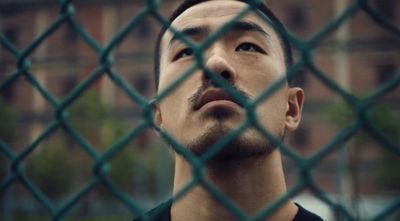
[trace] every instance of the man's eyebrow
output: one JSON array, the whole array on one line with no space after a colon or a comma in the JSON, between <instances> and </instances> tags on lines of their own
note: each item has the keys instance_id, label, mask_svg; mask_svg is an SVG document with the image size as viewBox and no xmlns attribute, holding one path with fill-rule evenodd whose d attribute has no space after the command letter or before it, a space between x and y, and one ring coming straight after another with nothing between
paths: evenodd
<instances>
[{"instance_id":1,"label":"man's eyebrow","mask_svg":"<svg viewBox=\"0 0 400 221\"><path fill-rule=\"evenodd\" d=\"M193 27L185 28L179 31L179 30L177 31L186 37L194 36L199 35L205 35L209 33L210 33L210 28L209 28L205 26L196 26L198 27ZM169 43L170 47L171 46L173 42L179 39L179 38L178 34L175 33L171 39Z\"/></svg>"},{"instance_id":2,"label":"man's eyebrow","mask_svg":"<svg viewBox=\"0 0 400 221\"><path fill-rule=\"evenodd\" d=\"M267 36L265 37L269 37L269 34L259 25L255 23L247 21L239 21L234 23L231 29L233 31L242 31L255 32L262 33L260 34Z\"/></svg>"},{"instance_id":3,"label":"man's eyebrow","mask_svg":"<svg viewBox=\"0 0 400 221\"><path fill-rule=\"evenodd\" d=\"M247 21L238 21L234 23L229 31L233 31L252 32L257 32L269 38L269 34L259 25L255 23ZM194 36L199 35L206 35L210 33L211 31L209 27L205 26L196 26L198 27L193 27L185 28L179 31L177 32L179 32L186 37ZM173 42L177 41L179 38L178 34L175 33L168 44L171 46Z\"/></svg>"}]
</instances>

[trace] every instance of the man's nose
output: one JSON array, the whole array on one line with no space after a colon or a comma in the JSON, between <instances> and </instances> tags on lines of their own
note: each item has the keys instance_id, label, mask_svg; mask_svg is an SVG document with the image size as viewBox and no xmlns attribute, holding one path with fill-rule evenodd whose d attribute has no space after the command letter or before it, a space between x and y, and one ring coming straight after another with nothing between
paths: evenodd
<instances>
[{"instance_id":1,"label":"man's nose","mask_svg":"<svg viewBox=\"0 0 400 221\"><path fill-rule=\"evenodd\" d=\"M208 70L204 70L203 75L203 81L211 81L212 85L216 87L220 87L211 77L212 74L217 74L227 81L232 84L234 84L236 77L235 69L232 66L228 61L226 57L226 56L219 54L212 54L208 59L206 63L206 66Z\"/></svg>"}]
</instances>

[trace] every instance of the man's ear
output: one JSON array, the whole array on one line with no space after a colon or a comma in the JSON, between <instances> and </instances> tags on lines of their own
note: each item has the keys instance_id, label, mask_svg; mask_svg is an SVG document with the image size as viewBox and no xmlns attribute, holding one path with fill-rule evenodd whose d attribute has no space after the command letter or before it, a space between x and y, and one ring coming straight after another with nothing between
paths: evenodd
<instances>
[{"instance_id":1,"label":"man's ear","mask_svg":"<svg viewBox=\"0 0 400 221\"><path fill-rule=\"evenodd\" d=\"M162 122L162 118L160 108L158 104L155 104L154 107L154 123L158 126L162 128L163 124Z\"/></svg>"},{"instance_id":2,"label":"man's ear","mask_svg":"<svg viewBox=\"0 0 400 221\"><path fill-rule=\"evenodd\" d=\"M304 92L301 88L297 87L292 87L294 88L289 88L288 101L288 108L286 112L285 129L286 127L287 131L291 131L295 130L298 126L301 120L302 110L304 99Z\"/></svg>"}]
</instances>

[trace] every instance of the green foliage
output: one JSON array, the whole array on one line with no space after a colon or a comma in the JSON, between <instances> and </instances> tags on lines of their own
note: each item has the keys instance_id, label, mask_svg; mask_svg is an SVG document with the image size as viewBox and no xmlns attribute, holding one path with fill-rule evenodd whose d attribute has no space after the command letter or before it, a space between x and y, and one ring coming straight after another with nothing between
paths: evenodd
<instances>
[{"instance_id":1,"label":"green foliage","mask_svg":"<svg viewBox=\"0 0 400 221\"><path fill-rule=\"evenodd\" d=\"M16 128L15 130L16 124L17 114L9 107L7 105L0 97L0 139L4 142L11 142L16 132Z\"/></svg>"},{"instance_id":2,"label":"green foliage","mask_svg":"<svg viewBox=\"0 0 400 221\"><path fill-rule=\"evenodd\" d=\"M384 151L380 151L378 157L378 169L376 175L376 183L383 189L391 191L400 191L400 174L398 170L400 167L400 156ZM389 139L395 143L399 143L399 139L400 127L398 123L398 120L388 107L381 105L376 105L368 110L368 117L371 123L375 128L383 133ZM329 120L340 130L357 120L357 113L354 108L343 102L338 102L330 107L328 112ZM362 146L370 139L370 135L361 129L353 138L356 146Z\"/></svg>"},{"instance_id":3,"label":"green foliage","mask_svg":"<svg viewBox=\"0 0 400 221\"><path fill-rule=\"evenodd\" d=\"M70 121L72 126L76 129L100 152L102 152L108 148L124 135L127 133L128 127L125 123L115 117L111 110L104 105L99 94L96 90L92 90L84 93L70 108ZM108 176L114 184L115 184L125 191L131 190L134 184L134 176L135 154L132 145L129 145L126 149L112 158L109 162L110 170ZM103 188L99 189L99 194L101 198L109 198L110 196L109 192Z\"/></svg>"},{"instance_id":4,"label":"green foliage","mask_svg":"<svg viewBox=\"0 0 400 221\"><path fill-rule=\"evenodd\" d=\"M128 191L133 190L134 184L134 177L135 171L134 173L135 159L135 154L133 149L128 149L112 158L110 162L110 171L108 175L109 178L122 189L126 191Z\"/></svg>"},{"instance_id":5,"label":"green foliage","mask_svg":"<svg viewBox=\"0 0 400 221\"><path fill-rule=\"evenodd\" d=\"M16 125L17 115L11 108L7 106L6 102L4 102L0 97L0 141L5 142L3 143L9 144L13 140L16 133ZM0 151L0 182L6 175L7 163L7 159Z\"/></svg>"},{"instance_id":6,"label":"green foliage","mask_svg":"<svg viewBox=\"0 0 400 221\"><path fill-rule=\"evenodd\" d=\"M72 104L69 110L70 115L69 120L71 123L71 125L85 137L91 141L94 141L94 147L98 145L95 145L102 142L98 139L101 139L101 131L104 125L104 122L111 120L111 111L102 103L101 98L96 90L92 90L84 93L76 102Z\"/></svg>"},{"instance_id":7,"label":"green foliage","mask_svg":"<svg viewBox=\"0 0 400 221\"><path fill-rule=\"evenodd\" d=\"M376 128L381 131L390 139L394 141L398 141L399 127L395 117L389 108L385 106L381 105L375 105L368 110L368 118L371 124ZM328 116L329 120L337 129L341 130L352 123L358 120L358 114L356 109L346 103L342 102L338 102L329 107ZM357 145L360 145L366 141L369 135L362 131L355 137Z\"/></svg>"},{"instance_id":8,"label":"green foliage","mask_svg":"<svg viewBox=\"0 0 400 221\"><path fill-rule=\"evenodd\" d=\"M378 172L376 177L376 181L379 186L390 192L395 192L400 193L400 174L399 170L400 166L400 157L389 153L385 151L380 154L379 159Z\"/></svg>"},{"instance_id":9,"label":"green foliage","mask_svg":"<svg viewBox=\"0 0 400 221\"><path fill-rule=\"evenodd\" d=\"M65 194L70 192L73 187L74 181L76 179L77 171L77 164L73 159L70 151L66 149L59 144L55 143L41 147L39 152L35 154L31 160L28 163L27 167L28 173L31 179L46 195L51 197L55 199L59 199L61 197Z\"/></svg>"},{"instance_id":10,"label":"green foliage","mask_svg":"<svg viewBox=\"0 0 400 221\"><path fill-rule=\"evenodd\" d=\"M127 125L121 120L116 118L112 112L102 101L97 90L91 90L84 93L76 102L72 104L69 110L70 115L69 120L71 124L78 132L92 143L94 147L99 150L103 150L114 143L127 132Z\"/></svg>"},{"instance_id":11,"label":"green foliage","mask_svg":"<svg viewBox=\"0 0 400 221\"><path fill-rule=\"evenodd\" d=\"M88 168L93 165L93 161L82 159L80 148L74 141L72 147L66 148L65 139L60 132L47 139L27 165L27 172L34 183L47 195L53 198L57 199L63 196L63 193L68 193L73 187L75 181L84 176L83 171L77 169L77 164L84 168ZM110 109L107 108L102 102L98 92L95 89L84 93L69 109L69 116L68 120L72 126L96 148L100 155L119 139L127 133L128 128L125 123L115 117ZM128 191L133 190L134 183L135 153L133 145L131 144L124 150L117 154L108 162L110 169L107 175L112 182L123 190ZM98 193L101 199L109 199L111 196L108 190L100 188ZM65 156L71 156L70 158Z\"/></svg>"}]
</instances>

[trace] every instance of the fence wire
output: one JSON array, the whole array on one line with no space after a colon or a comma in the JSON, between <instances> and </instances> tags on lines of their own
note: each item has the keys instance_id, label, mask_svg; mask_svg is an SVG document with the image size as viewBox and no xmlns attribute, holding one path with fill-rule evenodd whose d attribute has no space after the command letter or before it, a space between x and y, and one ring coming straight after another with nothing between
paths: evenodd
<instances>
[{"instance_id":1,"label":"fence wire","mask_svg":"<svg viewBox=\"0 0 400 221\"><path fill-rule=\"evenodd\" d=\"M112 56L113 51L146 16L151 16L159 22L160 26L168 27L170 22L159 13L160 1L148 0L146 6L139 11L105 46L100 45L75 18L75 9L73 0L59 1L59 16L53 21L24 49L19 49L14 45L4 35L0 33L0 42L3 50L11 54L16 58L15 71L9 74L0 84L0 93L15 83L19 78L25 78L31 85L51 106L55 113L53 119L39 136L17 153L4 141L0 139L0 150L8 159L11 165L9 173L0 184L0 190L2 194L19 181L48 212L54 220L62 220L70 210L92 190L101 184L105 185L120 202L124 204L133 214L144 214L145 210L141 206L141 202L136 201L114 184L107 176L107 162L120 152L144 130L148 128L158 128L153 122L152 109L154 102L159 102L171 92L197 69L204 69L203 51L227 31L234 22L253 9L254 1L231 21L226 24L206 39L202 44L194 46L191 41L171 28L170 30L176 33L179 39L195 48L194 53L198 63L184 72L182 76L164 90L159 92L156 98L151 101L144 98L132 87L112 68L114 63ZM339 16L331 20L307 41L303 41L291 34L280 29L275 30L289 38L291 43L300 53L301 59L286 72L289 77L295 75L299 69L306 68L329 89L339 95L358 112L356 120L341 131L329 143L322 147L314 154L307 158L302 157L270 133L258 123L254 110L260 102L265 100L285 83L286 77L267 88L254 101L249 102L242 98L230 85L217 75L211 75L229 94L236 97L246 108L248 118L240 126L218 142L205 154L201 157L196 157L181 144L163 130L159 130L160 135L173 149L184 157L193 166L194 178L189 183L172 197L176 201L190 191L197 185L203 186L211 195L240 220L263 220L290 198L295 196L304 189L309 189L322 201L329 205L332 210L338 211L349 220L357 220L346 207L333 201L315 182L311 171L328 155L337 150L358 131L363 129L384 148L400 157L400 147L373 125L367 113L378 99L399 85L400 81L399 72L389 81L381 85L364 99L359 99L339 85L328 78L326 74L314 64L312 52L319 43L328 37L358 11L363 11L371 17L375 23L400 39L400 29L372 8L368 0L355 0L347 6ZM267 206L254 217L249 217L228 198L203 177L204 163L217 153L227 143L249 127L254 127L260 133L279 147L285 156L292 160L298 168L299 181L284 195L272 204ZM98 154L93 146L68 122L68 109L96 80L105 75L135 103L142 107L143 111L142 120L130 132L108 148L104 153ZM86 153L93 161L93 176L89 181L60 205L56 205L26 176L23 162L38 146L58 129L64 130ZM30 55L63 24L68 24L84 41L91 48L98 54L99 63L93 72L62 99L57 99L42 85L31 71ZM369 219L373 221L382 220L400 209L400 198L396 198L384 211ZM274 27L274 23L265 17L259 16Z\"/></svg>"}]
</instances>

